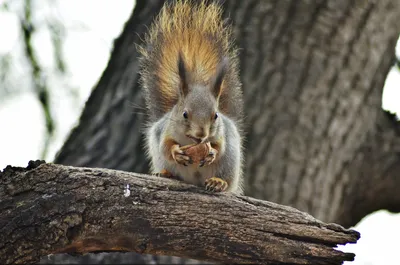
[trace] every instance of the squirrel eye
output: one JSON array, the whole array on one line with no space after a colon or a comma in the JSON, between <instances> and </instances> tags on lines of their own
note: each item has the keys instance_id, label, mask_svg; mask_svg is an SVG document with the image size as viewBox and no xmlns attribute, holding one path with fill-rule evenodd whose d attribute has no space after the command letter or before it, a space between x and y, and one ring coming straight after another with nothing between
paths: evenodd
<instances>
[{"instance_id":1,"label":"squirrel eye","mask_svg":"<svg viewBox=\"0 0 400 265\"><path fill-rule=\"evenodd\" d=\"M214 119L216 120L218 117L218 113L215 113Z\"/></svg>"},{"instance_id":2,"label":"squirrel eye","mask_svg":"<svg viewBox=\"0 0 400 265\"><path fill-rule=\"evenodd\" d=\"M188 119L188 114L185 110L183 113L183 117L186 119Z\"/></svg>"}]
</instances>

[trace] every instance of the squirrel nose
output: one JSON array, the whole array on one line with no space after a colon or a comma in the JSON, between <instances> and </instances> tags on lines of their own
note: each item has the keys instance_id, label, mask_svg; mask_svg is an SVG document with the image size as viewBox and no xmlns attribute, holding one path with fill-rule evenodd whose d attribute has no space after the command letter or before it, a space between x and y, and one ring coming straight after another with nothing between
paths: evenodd
<instances>
[{"instance_id":1,"label":"squirrel nose","mask_svg":"<svg viewBox=\"0 0 400 265\"><path fill-rule=\"evenodd\" d=\"M204 132L203 131L201 132L196 133L195 137L199 139L202 139L204 136Z\"/></svg>"},{"instance_id":2,"label":"squirrel nose","mask_svg":"<svg viewBox=\"0 0 400 265\"><path fill-rule=\"evenodd\" d=\"M203 142L208 138L208 134L203 130L200 130L202 131L196 133L196 135L195 135L198 140L199 138L199 142Z\"/></svg>"}]
</instances>

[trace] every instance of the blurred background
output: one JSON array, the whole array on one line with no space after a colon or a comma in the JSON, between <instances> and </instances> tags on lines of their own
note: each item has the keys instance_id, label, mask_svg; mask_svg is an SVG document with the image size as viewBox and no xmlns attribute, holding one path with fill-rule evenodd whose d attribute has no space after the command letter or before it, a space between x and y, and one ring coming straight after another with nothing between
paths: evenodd
<instances>
[{"instance_id":1,"label":"blurred background","mask_svg":"<svg viewBox=\"0 0 400 265\"><path fill-rule=\"evenodd\" d=\"M115 1L103 0L0 0L0 170L8 165L19 166L26 166L29 160L42 159L51 162L73 127L77 125L80 114L88 97L107 64L113 45L113 40L119 35L135 4L135 0L121 0ZM356 261L350 264L365 265L399 264L400 228L400 214L392 214L385 211L378 211L365 218L354 228L361 233L361 238L357 244L339 248L356 253ZM382 108L400 115L400 79L399 64L391 69L386 81L382 101ZM397 56L400 56L400 45L397 45Z\"/></svg>"}]
</instances>

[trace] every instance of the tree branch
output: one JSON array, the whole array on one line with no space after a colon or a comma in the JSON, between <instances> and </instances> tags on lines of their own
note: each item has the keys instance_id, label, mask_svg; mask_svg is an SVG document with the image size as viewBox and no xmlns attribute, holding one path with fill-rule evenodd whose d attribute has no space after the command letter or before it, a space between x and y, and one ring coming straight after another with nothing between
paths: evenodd
<instances>
[{"instance_id":1,"label":"tree branch","mask_svg":"<svg viewBox=\"0 0 400 265\"><path fill-rule=\"evenodd\" d=\"M334 224L324 224L311 216L293 208L255 199L249 197L210 193L200 188L177 181L144 175L106 169L79 168L31 161L27 169L8 166L0 175L0 259L0 263L4 264L38 262L40 257L52 253L80 253L107 251L133 252L187 257L214 262L274 264L340 264L344 261L353 260L354 254L342 252L334 249L338 244L355 243L359 237L359 233Z\"/></svg>"},{"instance_id":2,"label":"tree branch","mask_svg":"<svg viewBox=\"0 0 400 265\"><path fill-rule=\"evenodd\" d=\"M400 186L400 123L394 114L382 110L378 115L375 129L370 132L364 144L359 149L353 160L348 165L345 174L351 177L346 185L345 194L341 198L341 209L332 215L337 217L332 219L336 222L346 227L354 226L365 216L370 213L382 209L386 209L393 212L400 212L400 195L398 191Z\"/></svg>"}]
</instances>

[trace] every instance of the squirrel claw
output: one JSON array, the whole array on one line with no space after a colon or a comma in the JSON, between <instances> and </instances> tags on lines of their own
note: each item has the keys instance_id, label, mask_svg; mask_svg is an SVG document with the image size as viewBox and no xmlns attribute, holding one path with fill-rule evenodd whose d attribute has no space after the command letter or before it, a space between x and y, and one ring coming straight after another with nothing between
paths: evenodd
<instances>
[{"instance_id":1,"label":"squirrel claw","mask_svg":"<svg viewBox=\"0 0 400 265\"><path fill-rule=\"evenodd\" d=\"M178 154L176 156L175 154L174 160L179 164L186 166L188 166L188 163L191 164L191 160L189 156Z\"/></svg>"},{"instance_id":2,"label":"squirrel claw","mask_svg":"<svg viewBox=\"0 0 400 265\"><path fill-rule=\"evenodd\" d=\"M213 163L216 157L216 155L217 151L215 149L211 149L208 155L201 161L199 166L201 167L205 165L209 165Z\"/></svg>"},{"instance_id":3,"label":"squirrel claw","mask_svg":"<svg viewBox=\"0 0 400 265\"><path fill-rule=\"evenodd\" d=\"M220 178L216 177L211 177L205 181L205 189L208 191L221 192L225 191L228 187L228 183L224 180Z\"/></svg>"},{"instance_id":4,"label":"squirrel claw","mask_svg":"<svg viewBox=\"0 0 400 265\"><path fill-rule=\"evenodd\" d=\"M176 163L186 166L187 166L187 163L192 164L193 162L191 158L189 156L185 155L184 151L182 150L181 149L178 145L174 145L171 150L171 152L172 156Z\"/></svg>"},{"instance_id":5,"label":"squirrel claw","mask_svg":"<svg viewBox=\"0 0 400 265\"><path fill-rule=\"evenodd\" d=\"M151 174L158 177L162 177L171 179L175 179L179 180L179 177L172 174L172 173L165 169L163 169L159 172L153 173Z\"/></svg>"},{"instance_id":6,"label":"squirrel claw","mask_svg":"<svg viewBox=\"0 0 400 265\"><path fill-rule=\"evenodd\" d=\"M204 159L199 162L199 167L203 167L205 163L205 160Z\"/></svg>"}]
</instances>

